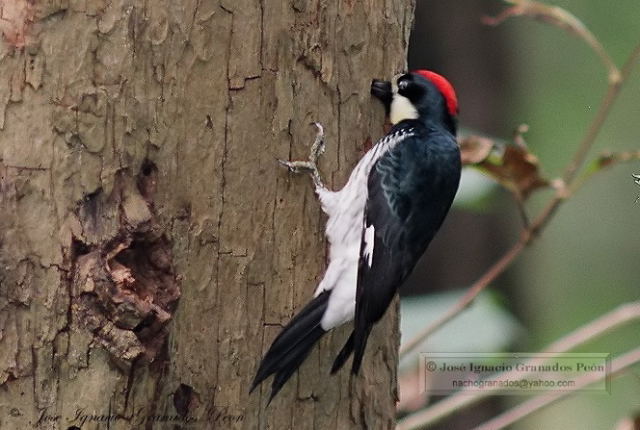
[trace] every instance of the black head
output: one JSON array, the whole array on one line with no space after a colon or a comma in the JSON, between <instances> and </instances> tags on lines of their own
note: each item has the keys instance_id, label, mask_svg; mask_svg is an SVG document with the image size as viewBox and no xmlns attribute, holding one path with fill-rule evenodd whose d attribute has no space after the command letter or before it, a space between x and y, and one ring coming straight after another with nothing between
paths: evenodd
<instances>
[{"instance_id":1,"label":"black head","mask_svg":"<svg viewBox=\"0 0 640 430\"><path fill-rule=\"evenodd\" d=\"M396 76L391 82L385 81L373 80L371 90L372 94L382 101L393 124L408 119L419 119L425 122L441 123L453 133L455 133L458 108L456 94L450 83L443 77L433 72L422 70Z\"/></svg>"}]
</instances>

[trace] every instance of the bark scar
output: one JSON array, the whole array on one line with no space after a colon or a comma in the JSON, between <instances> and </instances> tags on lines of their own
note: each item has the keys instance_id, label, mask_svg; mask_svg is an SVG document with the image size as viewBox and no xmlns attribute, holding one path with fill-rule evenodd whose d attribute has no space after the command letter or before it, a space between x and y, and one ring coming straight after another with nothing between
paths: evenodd
<instances>
[{"instance_id":1,"label":"bark scar","mask_svg":"<svg viewBox=\"0 0 640 430\"><path fill-rule=\"evenodd\" d=\"M72 318L76 326L87 329L93 333L95 340L109 351L116 363L127 369L136 358L143 357L151 363L161 351L168 334L166 326L171 319L180 296L180 290L174 269L170 243L161 226L156 219L153 198L156 186L157 168L153 163L145 160L136 179L124 174L118 176L113 192L107 197L101 188L80 204L77 215L85 235L95 236L101 225L108 222L110 212L115 212L119 226L114 235L105 237L96 243L86 243L87 239L74 237L72 253L73 274L72 289Z\"/></svg>"}]
</instances>

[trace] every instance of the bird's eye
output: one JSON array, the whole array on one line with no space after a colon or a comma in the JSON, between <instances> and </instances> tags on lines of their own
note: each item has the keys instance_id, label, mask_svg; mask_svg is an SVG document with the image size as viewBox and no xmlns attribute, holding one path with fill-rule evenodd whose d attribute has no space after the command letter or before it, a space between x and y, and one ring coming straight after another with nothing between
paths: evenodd
<instances>
[{"instance_id":1,"label":"bird's eye","mask_svg":"<svg viewBox=\"0 0 640 430\"><path fill-rule=\"evenodd\" d=\"M406 80L400 80L398 83L398 88L401 90L407 89L409 85L409 84L408 80L404 79Z\"/></svg>"}]
</instances>

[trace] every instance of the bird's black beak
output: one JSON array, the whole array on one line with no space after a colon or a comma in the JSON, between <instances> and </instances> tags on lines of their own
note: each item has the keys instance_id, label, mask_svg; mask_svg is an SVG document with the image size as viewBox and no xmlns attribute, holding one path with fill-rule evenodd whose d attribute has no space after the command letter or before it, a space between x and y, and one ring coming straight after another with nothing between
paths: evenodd
<instances>
[{"instance_id":1,"label":"bird's black beak","mask_svg":"<svg viewBox=\"0 0 640 430\"><path fill-rule=\"evenodd\" d=\"M377 98L382 102L385 107L386 113L389 114L393 95L392 90L391 82L387 81L380 80L374 79L371 85L371 94Z\"/></svg>"}]
</instances>

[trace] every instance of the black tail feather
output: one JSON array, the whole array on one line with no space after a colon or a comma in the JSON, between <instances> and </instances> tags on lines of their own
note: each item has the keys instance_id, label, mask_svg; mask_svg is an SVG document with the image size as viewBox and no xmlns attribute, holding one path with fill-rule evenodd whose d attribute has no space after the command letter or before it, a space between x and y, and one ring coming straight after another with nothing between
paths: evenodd
<instances>
[{"instance_id":1,"label":"black tail feather","mask_svg":"<svg viewBox=\"0 0 640 430\"><path fill-rule=\"evenodd\" d=\"M269 403L308 355L312 347L322 336L325 332L320 325L320 323L328 305L329 291L325 291L316 297L303 308L286 326L273 342L261 363L252 384L250 393L262 382L272 374L276 374L272 384L272 390Z\"/></svg>"},{"instance_id":2,"label":"black tail feather","mask_svg":"<svg viewBox=\"0 0 640 430\"><path fill-rule=\"evenodd\" d=\"M335 359L330 373L335 374L339 370L340 370L349 357L353 351L354 347L354 333L353 330L347 341Z\"/></svg>"},{"instance_id":3,"label":"black tail feather","mask_svg":"<svg viewBox=\"0 0 640 430\"><path fill-rule=\"evenodd\" d=\"M372 325L367 326L369 327L364 327L361 333L357 333L354 337L354 358L352 364L352 374L357 375L361 366L368 338L372 329Z\"/></svg>"},{"instance_id":4,"label":"black tail feather","mask_svg":"<svg viewBox=\"0 0 640 430\"><path fill-rule=\"evenodd\" d=\"M268 404L270 404L272 400L300 365L302 364L309 354L313 346L326 332L319 326L317 326L299 343L295 347L295 348L288 352L288 356L283 360L272 382L272 388Z\"/></svg>"}]
</instances>

